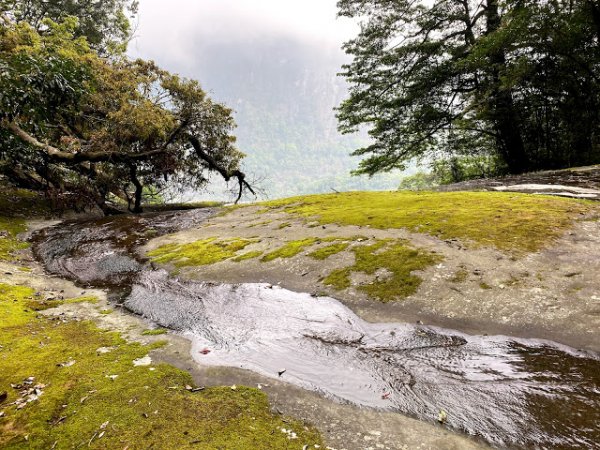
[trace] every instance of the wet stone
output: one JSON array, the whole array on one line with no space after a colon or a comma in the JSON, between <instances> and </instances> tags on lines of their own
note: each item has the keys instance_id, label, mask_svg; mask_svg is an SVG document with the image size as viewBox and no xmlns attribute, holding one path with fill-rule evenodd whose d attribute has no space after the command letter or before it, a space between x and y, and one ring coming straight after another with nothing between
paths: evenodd
<instances>
[{"instance_id":1,"label":"wet stone","mask_svg":"<svg viewBox=\"0 0 600 450\"><path fill-rule=\"evenodd\" d=\"M415 324L367 323L334 298L291 292L274 285L258 284L230 285L183 281L171 278L165 271L155 270L135 257L135 246L141 243L150 229L162 234L198 225L211 214L204 211L115 218L63 225L46 231L38 237L34 252L50 272L90 285L120 290L127 308L163 327L178 331L192 341L192 356L202 365L240 367L314 391L340 402L402 413L484 439L492 445L521 448L597 448L600 439L600 356L541 340L513 339L501 336L473 336L455 331ZM118 374L106 376L114 380ZM472 273L482 275L478 268Z\"/></svg>"}]
</instances>

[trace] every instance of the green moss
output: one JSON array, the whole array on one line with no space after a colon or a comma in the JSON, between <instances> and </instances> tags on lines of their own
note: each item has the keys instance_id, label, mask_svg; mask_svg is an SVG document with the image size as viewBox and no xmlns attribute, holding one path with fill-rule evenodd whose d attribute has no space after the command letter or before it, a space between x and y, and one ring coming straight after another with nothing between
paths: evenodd
<instances>
[{"instance_id":1,"label":"green moss","mask_svg":"<svg viewBox=\"0 0 600 450\"><path fill-rule=\"evenodd\" d=\"M18 240L17 235L27 230L25 220L17 218L0 217L0 260L15 260L15 252L29 247L29 244Z\"/></svg>"},{"instance_id":2,"label":"green moss","mask_svg":"<svg viewBox=\"0 0 600 450\"><path fill-rule=\"evenodd\" d=\"M427 233L443 239L458 238L476 245L491 246L510 252L535 251L543 247L548 241L561 235L579 215L598 211L598 207L591 202L555 197L510 193L474 192L451 192L445 193L419 192L351 192L347 193L307 196L274 201L264 204L271 209L281 209L285 212L303 217L310 221L316 220L322 224L336 223L342 225L368 226L379 229L406 228L412 231Z\"/></svg>"},{"instance_id":3,"label":"green moss","mask_svg":"<svg viewBox=\"0 0 600 450\"><path fill-rule=\"evenodd\" d=\"M148 329L143 331L142 334L142 335L149 336L153 336L162 335L168 333L168 330L163 328L157 328L155 329Z\"/></svg>"},{"instance_id":4,"label":"green moss","mask_svg":"<svg viewBox=\"0 0 600 450\"><path fill-rule=\"evenodd\" d=\"M265 255L261 259L262 262L268 262L280 258L289 258L295 256L304 250L305 248L315 244L320 239L316 238L307 238L305 239L292 241L288 242L278 249Z\"/></svg>"},{"instance_id":5,"label":"green moss","mask_svg":"<svg viewBox=\"0 0 600 450\"><path fill-rule=\"evenodd\" d=\"M32 271L32 269L28 267L22 266L23 267L18 267L18 270L21 272L27 273L31 273Z\"/></svg>"},{"instance_id":6,"label":"green moss","mask_svg":"<svg viewBox=\"0 0 600 450\"><path fill-rule=\"evenodd\" d=\"M249 225L248 228L251 228L260 226L264 226L269 224L273 221L269 220L266 220L268 221L263 221L255 223Z\"/></svg>"},{"instance_id":7,"label":"green moss","mask_svg":"<svg viewBox=\"0 0 600 450\"><path fill-rule=\"evenodd\" d=\"M112 309L103 309L98 312L103 315L108 315L113 313L115 311Z\"/></svg>"},{"instance_id":8,"label":"green moss","mask_svg":"<svg viewBox=\"0 0 600 450\"><path fill-rule=\"evenodd\" d=\"M288 222L283 222L285 223L282 223L276 228L280 229L284 229L289 227L292 225Z\"/></svg>"},{"instance_id":9,"label":"green moss","mask_svg":"<svg viewBox=\"0 0 600 450\"><path fill-rule=\"evenodd\" d=\"M29 217L42 216L48 214L51 210L49 202L42 193L12 187L3 185L0 185L0 210L3 216L12 217Z\"/></svg>"},{"instance_id":10,"label":"green moss","mask_svg":"<svg viewBox=\"0 0 600 450\"><path fill-rule=\"evenodd\" d=\"M318 260L324 260L347 249L350 244L349 242L343 242L339 243L332 244L327 246L316 250L308 254L308 256Z\"/></svg>"},{"instance_id":11,"label":"green moss","mask_svg":"<svg viewBox=\"0 0 600 450\"><path fill-rule=\"evenodd\" d=\"M63 300L63 303L67 304L82 303L88 303L95 304L99 301L97 297L93 296L81 296L83 297L71 298Z\"/></svg>"},{"instance_id":12,"label":"green moss","mask_svg":"<svg viewBox=\"0 0 600 450\"><path fill-rule=\"evenodd\" d=\"M451 279L449 280L452 282L456 283L460 283L465 282L467 278L469 273L468 272L464 267L460 267L455 273Z\"/></svg>"},{"instance_id":13,"label":"green moss","mask_svg":"<svg viewBox=\"0 0 600 450\"><path fill-rule=\"evenodd\" d=\"M383 302L387 302L404 298L414 293L423 281L411 272L418 270L422 270L441 260L440 256L408 246L406 241L379 240L374 244L366 246L360 246L351 248L355 255L355 265L334 271L323 280L324 284L330 285L339 290L351 287L351 274L356 271L370 275L375 275L377 271L383 269L388 273L366 285L358 286L358 289Z\"/></svg>"},{"instance_id":14,"label":"green moss","mask_svg":"<svg viewBox=\"0 0 600 450\"><path fill-rule=\"evenodd\" d=\"M236 253L242 250L249 245L258 242L257 240L239 239L231 239L219 241L215 238L211 238L186 244L169 244L158 248L148 253L148 255L154 262L161 263L172 263L177 267L199 266L213 264L236 256Z\"/></svg>"},{"instance_id":15,"label":"green moss","mask_svg":"<svg viewBox=\"0 0 600 450\"><path fill-rule=\"evenodd\" d=\"M249 449L300 448L304 445L323 444L316 431L305 427L301 422L271 414L266 396L259 390L242 387L233 390L228 387L210 388L197 393L187 392L185 385L194 385L190 375L166 364L157 364L150 367L134 367L133 361L145 356L155 347L126 342L118 334L101 330L88 322L56 322L32 312L24 312L24 301L35 292L27 288L0 284L0 308L3 319L0 323L0 391L8 392L8 398L2 406L4 416L0 418L0 447L4 449L60 449L83 448L108 449L131 449L164 448L166 442L169 448L186 449ZM10 386L21 383L30 377L35 377L34 383L42 392L38 399L19 409L10 404L21 398L21 390ZM281 428L292 429L298 436L297 440L289 440ZM96 351L100 347L111 348L110 352L101 354Z\"/></svg>"},{"instance_id":16,"label":"green moss","mask_svg":"<svg viewBox=\"0 0 600 450\"><path fill-rule=\"evenodd\" d=\"M239 262L251 259L257 258L263 255L263 251L252 251L243 254L232 259L232 261L237 262Z\"/></svg>"},{"instance_id":17,"label":"green moss","mask_svg":"<svg viewBox=\"0 0 600 450\"><path fill-rule=\"evenodd\" d=\"M480 282L479 286L480 286L481 289L488 290L492 289L492 287L488 284L484 282Z\"/></svg>"},{"instance_id":18,"label":"green moss","mask_svg":"<svg viewBox=\"0 0 600 450\"><path fill-rule=\"evenodd\" d=\"M35 311L40 311L48 309L57 307L64 304L87 303L97 303L98 301L97 297L87 296L88 297L83 297L64 299L65 300L57 299L47 300L36 297L31 297L27 299L26 303L27 307Z\"/></svg>"}]
</instances>

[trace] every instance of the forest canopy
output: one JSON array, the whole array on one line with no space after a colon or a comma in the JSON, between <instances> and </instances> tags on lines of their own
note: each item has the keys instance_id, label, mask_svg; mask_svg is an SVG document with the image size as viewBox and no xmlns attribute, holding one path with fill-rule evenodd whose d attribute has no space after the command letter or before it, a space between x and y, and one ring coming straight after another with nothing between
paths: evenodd
<instances>
[{"instance_id":1,"label":"forest canopy","mask_svg":"<svg viewBox=\"0 0 600 450\"><path fill-rule=\"evenodd\" d=\"M136 5L122 1L102 2L32 2L27 4L51 6L60 3L88 6L95 4L102 5L97 17L106 16L92 25L86 22L89 12L84 8L83 21L74 16L38 18L43 11L6 8L7 1L0 4L3 8L0 25L0 173L19 185L46 191L69 206L95 204L107 212L111 211L110 199L127 201L131 210L141 212L142 193L149 190L158 191L170 185L195 189L206 185L210 172L215 172L226 180L235 179L238 185L238 200L245 190L253 191L238 166L244 155L236 148L232 132L235 126L230 109L210 99L195 80L185 79L161 69L152 62L128 59L123 53L130 32L124 8Z\"/></svg>"},{"instance_id":2,"label":"forest canopy","mask_svg":"<svg viewBox=\"0 0 600 450\"><path fill-rule=\"evenodd\" d=\"M339 0L339 15L360 20L361 30L358 36L345 44L345 50L354 59L344 67L343 74L351 85L349 96L338 109L340 130L348 134L366 126L373 140L371 144L354 151L363 158L357 172L370 174L404 167L407 162L414 159L441 160L475 159L493 168L492 172L520 173L540 169L552 169L600 162L599 128L600 124L600 2L596 0L434 0Z\"/></svg>"}]
</instances>

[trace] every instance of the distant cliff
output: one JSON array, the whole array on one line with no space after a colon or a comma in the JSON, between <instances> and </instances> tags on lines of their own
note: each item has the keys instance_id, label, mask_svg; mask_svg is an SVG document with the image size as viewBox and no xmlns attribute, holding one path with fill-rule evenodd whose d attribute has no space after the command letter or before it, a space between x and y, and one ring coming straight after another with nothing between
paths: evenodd
<instances>
[{"instance_id":1,"label":"distant cliff","mask_svg":"<svg viewBox=\"0 0 600 450\"><path fill-rule=\"evenodd\" d=\"M305 193L355 189L396 189L400 174L389 174L371 179L351 176L350 171L356 167L358 159L348 155L366 142L367 136L342 136L337 131L337 123L333 109L346 97L347 87L343 79L337 76L345 59L343 52L333 44L319 45L286 38L275 39L271 36L244 40L238 39L194 43L195 58L183 72L198 78L211 95L236 110L237 132L239 148L248 155L244 162L246 172L266 178L262 184L271 198Z\"/></svg>"}]
</instances>

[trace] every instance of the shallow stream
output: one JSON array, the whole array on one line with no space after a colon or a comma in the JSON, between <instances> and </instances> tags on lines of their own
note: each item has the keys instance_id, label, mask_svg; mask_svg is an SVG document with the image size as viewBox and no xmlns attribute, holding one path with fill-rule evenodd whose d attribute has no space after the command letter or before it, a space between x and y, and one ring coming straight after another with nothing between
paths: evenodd
<instances>
[{"instance_id":1,"label":"shallow stream","mask_svg":"<svg viewBox=\"0 0 600 450\"><path fill-rule=\"evenodd\" d=\"M151 237L197 226L213 213L210 209L124 217L68 223L42 231L36 238L35 253L49 272L75 281L84 286L108 288L113 299L133 312L180 333L192 340L193 356L200 364L244 368L300 386L341 402L400 412L423 420L434 421L445 415L446 426L480 438L495 446L515 448L600 448L600 355L583 352L548 341L508 338L501 336L473 336L454 331L420 325L367 323L336 299L293 292L266 284L231 285L185 281L172 277L136 256L135 250Z\"/></svg>"}]
</instances>

